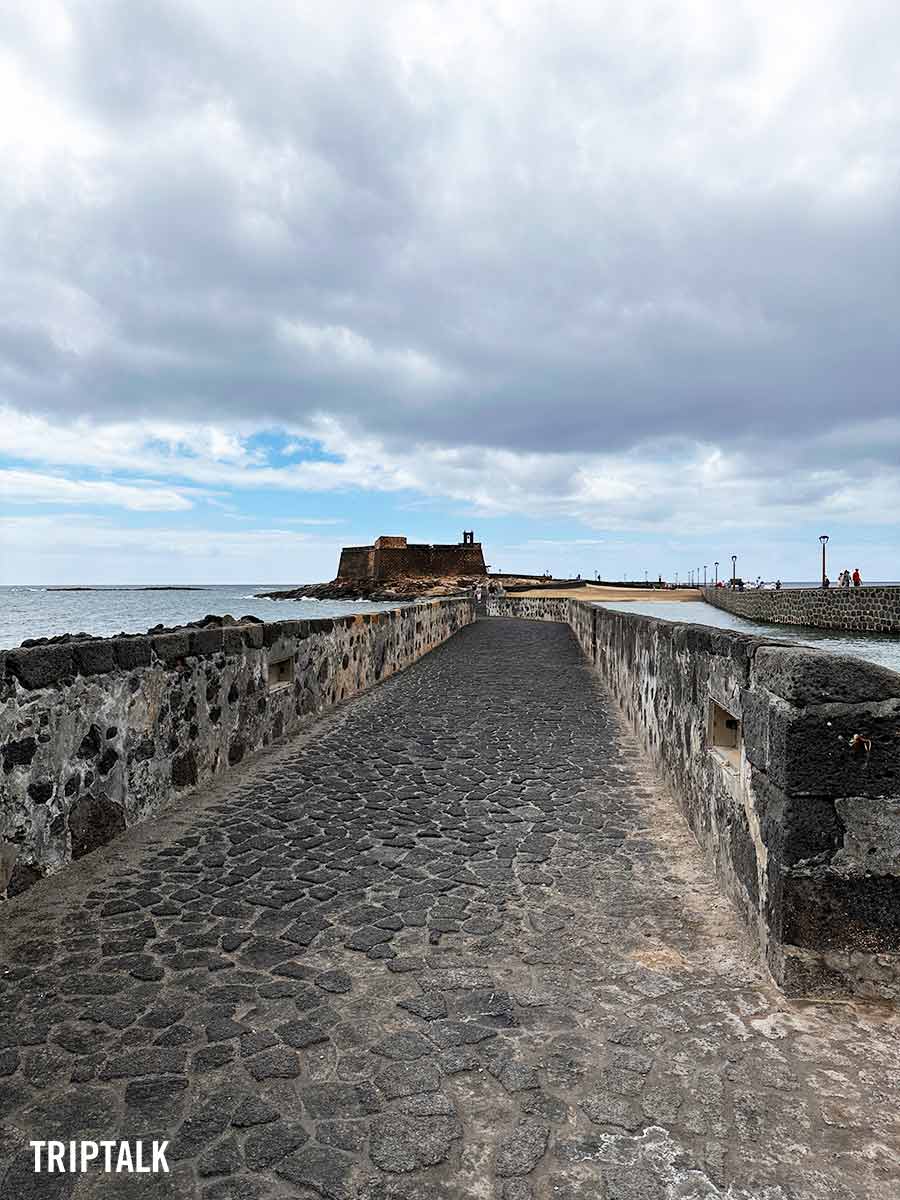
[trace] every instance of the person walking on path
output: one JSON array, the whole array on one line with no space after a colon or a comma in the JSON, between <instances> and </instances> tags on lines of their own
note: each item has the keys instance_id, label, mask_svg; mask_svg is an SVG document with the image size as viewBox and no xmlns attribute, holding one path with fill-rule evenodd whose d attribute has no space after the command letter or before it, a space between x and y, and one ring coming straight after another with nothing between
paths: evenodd
<instances>
[{"instance_id":1,"label":"person walking on path","mask_svg":"<svg viewBox=\"0 0 900 1200\"><path fill-rule=\"evenodd\" d=\"M839 576L839 586L842 588L849 588L850 584L850 576L849 569L844 569Z\"/></svg>"},{"instance_id":2,"label":"person walking on path","mask_svg":"<svg viewBox=\"0 0 900 1200\"><path fill-rule=\"evenodd\" d=\"M860 573L858 567L854 569L852 578L854 587L859 588L862 582Z\"/></svg>"}]
</instances>

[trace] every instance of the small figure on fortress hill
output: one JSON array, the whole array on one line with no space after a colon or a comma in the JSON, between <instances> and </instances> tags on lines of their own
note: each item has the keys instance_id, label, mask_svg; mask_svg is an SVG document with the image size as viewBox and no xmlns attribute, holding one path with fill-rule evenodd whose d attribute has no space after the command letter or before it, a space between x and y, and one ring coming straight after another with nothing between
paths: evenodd
<instances>
[{"instance_id":1,"label":"small figure on fortress hill","mask_svg":"<svg viewBox=\"0 0 900 1200\"><path fill-rule=\"evenodd\" d=\"M858 567L854 569L852 579L854 587L860 587L862 582L860 573Z\"/></svg>"}]
</instances>

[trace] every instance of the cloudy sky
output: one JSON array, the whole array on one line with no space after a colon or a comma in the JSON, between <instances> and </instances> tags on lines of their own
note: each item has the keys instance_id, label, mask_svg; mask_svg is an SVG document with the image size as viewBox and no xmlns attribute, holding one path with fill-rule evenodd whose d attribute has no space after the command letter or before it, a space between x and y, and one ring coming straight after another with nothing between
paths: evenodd
<instances>
[{"instance_id":1,"label":"cloudy sky","mask_svg":"<svg viewBox=\"0 0 900 1200\"><path fill-rule=\"evenodd\" d=\"M900 8L892 1L810 2L462 0L308 3L291 0L29 0L0 15L0 290L0 582L309 581L333 575L338 547L389 532L442 542L474 527L494 568L670 577L737 552L746 575L814 578L820 532L829 532L837 569L859 565L867 578L900 578L900 202Z\"/></svg>"}]
</instances>

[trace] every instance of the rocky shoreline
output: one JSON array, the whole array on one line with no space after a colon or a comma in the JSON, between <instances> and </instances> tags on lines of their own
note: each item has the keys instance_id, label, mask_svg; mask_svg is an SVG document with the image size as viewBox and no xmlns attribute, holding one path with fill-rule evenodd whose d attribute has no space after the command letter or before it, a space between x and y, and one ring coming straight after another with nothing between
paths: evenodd
<instances>
[{"instance_id":1,"label":"rocky shoreline","mask_svg":"<svg viewBox=\"0 0 900 1200\"><path fill-rule=\"evenodd\" d=\"M421 599L442 598L465 593L479 585L500 586L509 591L565 586L578 587L584 586L584 581L551 579L546 577L495 574L466 576L398 577L387 580L337 578L329 582L301 585L296 588L256 593L254 597L276 600L302 600L306 599L387 602L411 601Z\"/></svg>"},{"instance_id":2,"label":"rocky shoreline","mask_svg":"<svg viewBox=\"0 0 900 1200\"><path fill-rule=\"evenodd\" d=\"M386 581L359 579L336 579L325 583L307 584L291 589L257 593L255 597L276 600L302 600L306 599L386 602L393 601L409 601L452 596L463 593L483 580L477 577L441 578L403 578Z\"/></svg>"}]
</instances>

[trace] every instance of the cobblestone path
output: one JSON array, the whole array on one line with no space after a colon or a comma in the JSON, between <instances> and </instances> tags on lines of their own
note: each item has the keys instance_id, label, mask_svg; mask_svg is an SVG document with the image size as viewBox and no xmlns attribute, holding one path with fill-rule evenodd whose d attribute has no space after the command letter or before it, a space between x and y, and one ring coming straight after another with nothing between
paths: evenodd
<instances>
[{"instance_id":1,"label":"cobblestone path","mask_svg":"<svg viewBox=\"0 0 900 1200\"><path fill-rule=\"evenodd\" d=\"M187 809L143 826L2 910L0 993L0 1195L250 1200L260 1197L546 1200L851 1200L895 1200L900 1194L900 1025L888 1008L786 1003L755 964L728 905L721 900L677 811L622 730L566 627L495 619L468 628L411 669L317 724L306 739L269 754ZM28 1138L169 1138L169 1176L34 1175Z\"/></svg>"}]
</instances>

